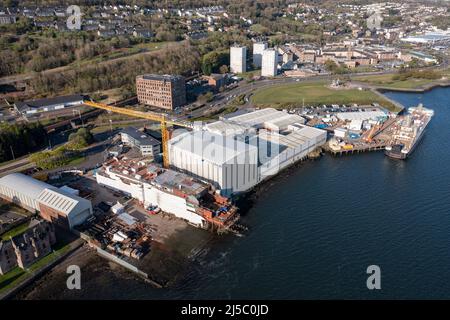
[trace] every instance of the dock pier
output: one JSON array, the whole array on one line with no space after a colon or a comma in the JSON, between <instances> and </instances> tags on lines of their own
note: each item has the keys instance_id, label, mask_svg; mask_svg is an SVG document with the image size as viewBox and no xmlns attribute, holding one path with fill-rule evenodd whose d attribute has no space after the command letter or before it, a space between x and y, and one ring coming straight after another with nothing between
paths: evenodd
<instances>
[{"instance_id":1,"label":"dock pier","mask_svg":"<svg viewBox=\"0 0 450 320\"><path fill-rule=\"evenodd\" d=\"M357 147L347 150L333 150L327 146L327 147L324 148L326 152L327 152L334 156L340 156L352 154L356 154L366 152L378 151L383 150L385 149L386 145L385 143L382 144L372 145Z\"/></svg>"}]
</instances>

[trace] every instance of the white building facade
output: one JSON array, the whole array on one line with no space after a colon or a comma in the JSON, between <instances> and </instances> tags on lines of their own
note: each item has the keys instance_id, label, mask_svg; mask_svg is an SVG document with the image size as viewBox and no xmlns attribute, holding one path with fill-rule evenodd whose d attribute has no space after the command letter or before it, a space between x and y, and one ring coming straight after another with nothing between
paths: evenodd
<instances>
[{"instance_id":1,"label":"white building facade","mask_svg":"<svg viewBox=\"0 0 450 320\"><path fill-rule=\"evenodd\" d=\"M59 189L48 184L23 174L15 173L0 178L0 197L21 207L33 213L39 213L41 217L51 222L59 221L64 223L62 225L71 229L81 224L93 215L92 205L90 201L68 192L63 189Z\"/></svg>"},{"instance_id":2,"label":"white building facade","mask_svg":"<svg viewBox=\"0 0 450 320\"><path fill-rule=\"evenodd\" d=\"M212 132L199 130L200 131L186 132L170 140L169 145L169 154L170 164L181 170L185 171L209 182L221 190L221 194L227 196L239 192L243 192L251 188L256 185L258 181L257 166L257 147L224 135L217 134Z\"/></svg>"},{"instance_id":3,"label":"white building facade","mask_svg":"<svg viewBox=\"0 0 450 320\"><path fill-rule=\"evenodd\" d=\"M274 49L265 49L262 54L262 63L261 76L272 77L277 75L277 62L278 54L276 50Z\"/></svg>"},{"instance_id":4,"label":"white building facade","mask_svg":"<svg viewBox=\"0 0 450 320\"><path fill-rule=\"evenodd\" d=\"M261 68L262 62L262 55L264 50L268 48L268 46L267 42L257 42L253 44L253 64L254 64L256 68Z\"/></svg>"},{"instance_id":5,"label":"white building facade","mask_svg":"<svg viewBox=\"0 0 450 320\"><path fill-rule=\"evenodd\" d=\"M233 73L242 73L246 72L246 60L247 48L244 46L232 46L234 47L230 47L230 71Z\"/></svg>"},{"instance_id":6,"label":"white building facade","mask_svg":"<svg viewBox=\"0 0 450 320\"><path fill-rule=\"evenodd\" d=\"M147 206L153 204L157 204L163 211L168 212L173 214L179 218L186 220L193 224L197 226L201 226L205 223L205 219L201 216L197 214L195 208L190 205L185 199L166 192L164 192L157 188L151 186L150 184L145 183L143 184L144 196L144 204ZM195 197L191 197L190 201L196 201Z\"/></svg>"}]
</instances>

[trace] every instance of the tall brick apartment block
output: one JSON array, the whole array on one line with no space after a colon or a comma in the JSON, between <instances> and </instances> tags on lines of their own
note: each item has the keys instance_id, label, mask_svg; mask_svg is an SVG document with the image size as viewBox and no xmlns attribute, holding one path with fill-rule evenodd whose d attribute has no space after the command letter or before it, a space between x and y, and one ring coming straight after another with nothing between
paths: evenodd
<instances>
[{"instance_id":1,"label":"tall brick apartment block","mask_svg":"<svg viewBox=\"0 0 450 320\"><path fill-rule=\"evenodd\" d=\"M186 104L186 86L184 77L176 75L167 75L148 74L144 75L136 76L136 90L139 103L143 104L171 110Z\"/></svg>"}]
</instances>

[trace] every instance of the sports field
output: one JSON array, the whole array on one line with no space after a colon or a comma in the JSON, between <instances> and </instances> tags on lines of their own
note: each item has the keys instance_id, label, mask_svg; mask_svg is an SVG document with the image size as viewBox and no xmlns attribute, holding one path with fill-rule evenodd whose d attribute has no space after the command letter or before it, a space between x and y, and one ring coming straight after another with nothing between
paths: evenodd
<instances>
[{"instance_id":1,"label":"sports field","mask_svg":"<svg viewBox=\"0 0 450 320\"><path fill-rule=\"evenodd\" d=\"M377 94L369 90L347 89L332 89L328 87L328 82L319 81L313 82L305 82L282 85L266 88L256 91L252 98L252 102L257 105L264 106L269 106L279 108L300 106L304 103L305 105L342 104L350 104L354 103L362 105L370 104L375 102L387 108L391 109L395 108L393 104Z\"/></svg>"}]
</instances>

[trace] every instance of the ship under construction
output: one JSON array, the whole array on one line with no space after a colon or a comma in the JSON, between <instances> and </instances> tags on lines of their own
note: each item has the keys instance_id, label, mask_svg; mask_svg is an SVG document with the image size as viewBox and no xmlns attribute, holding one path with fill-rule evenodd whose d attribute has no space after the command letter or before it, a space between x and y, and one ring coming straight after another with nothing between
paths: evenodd
<instances>
[{"instance_id":1,"label":"ship under construction","mask_svg":"<svg viewBox=\"0 0 450 320\"><path fill-rule=\"evenodd\" d=\"M412 107L408 109L408 113L404 116L398 119L396 124L394 126L394 132L391 139L385 149L385 154L389 157L395 159L401 159L403 160L410 156L420 142L424 135L426 128L434 114L433 110L425 108L421 103L416 107Z\"/></svg>"}]
</instances>

